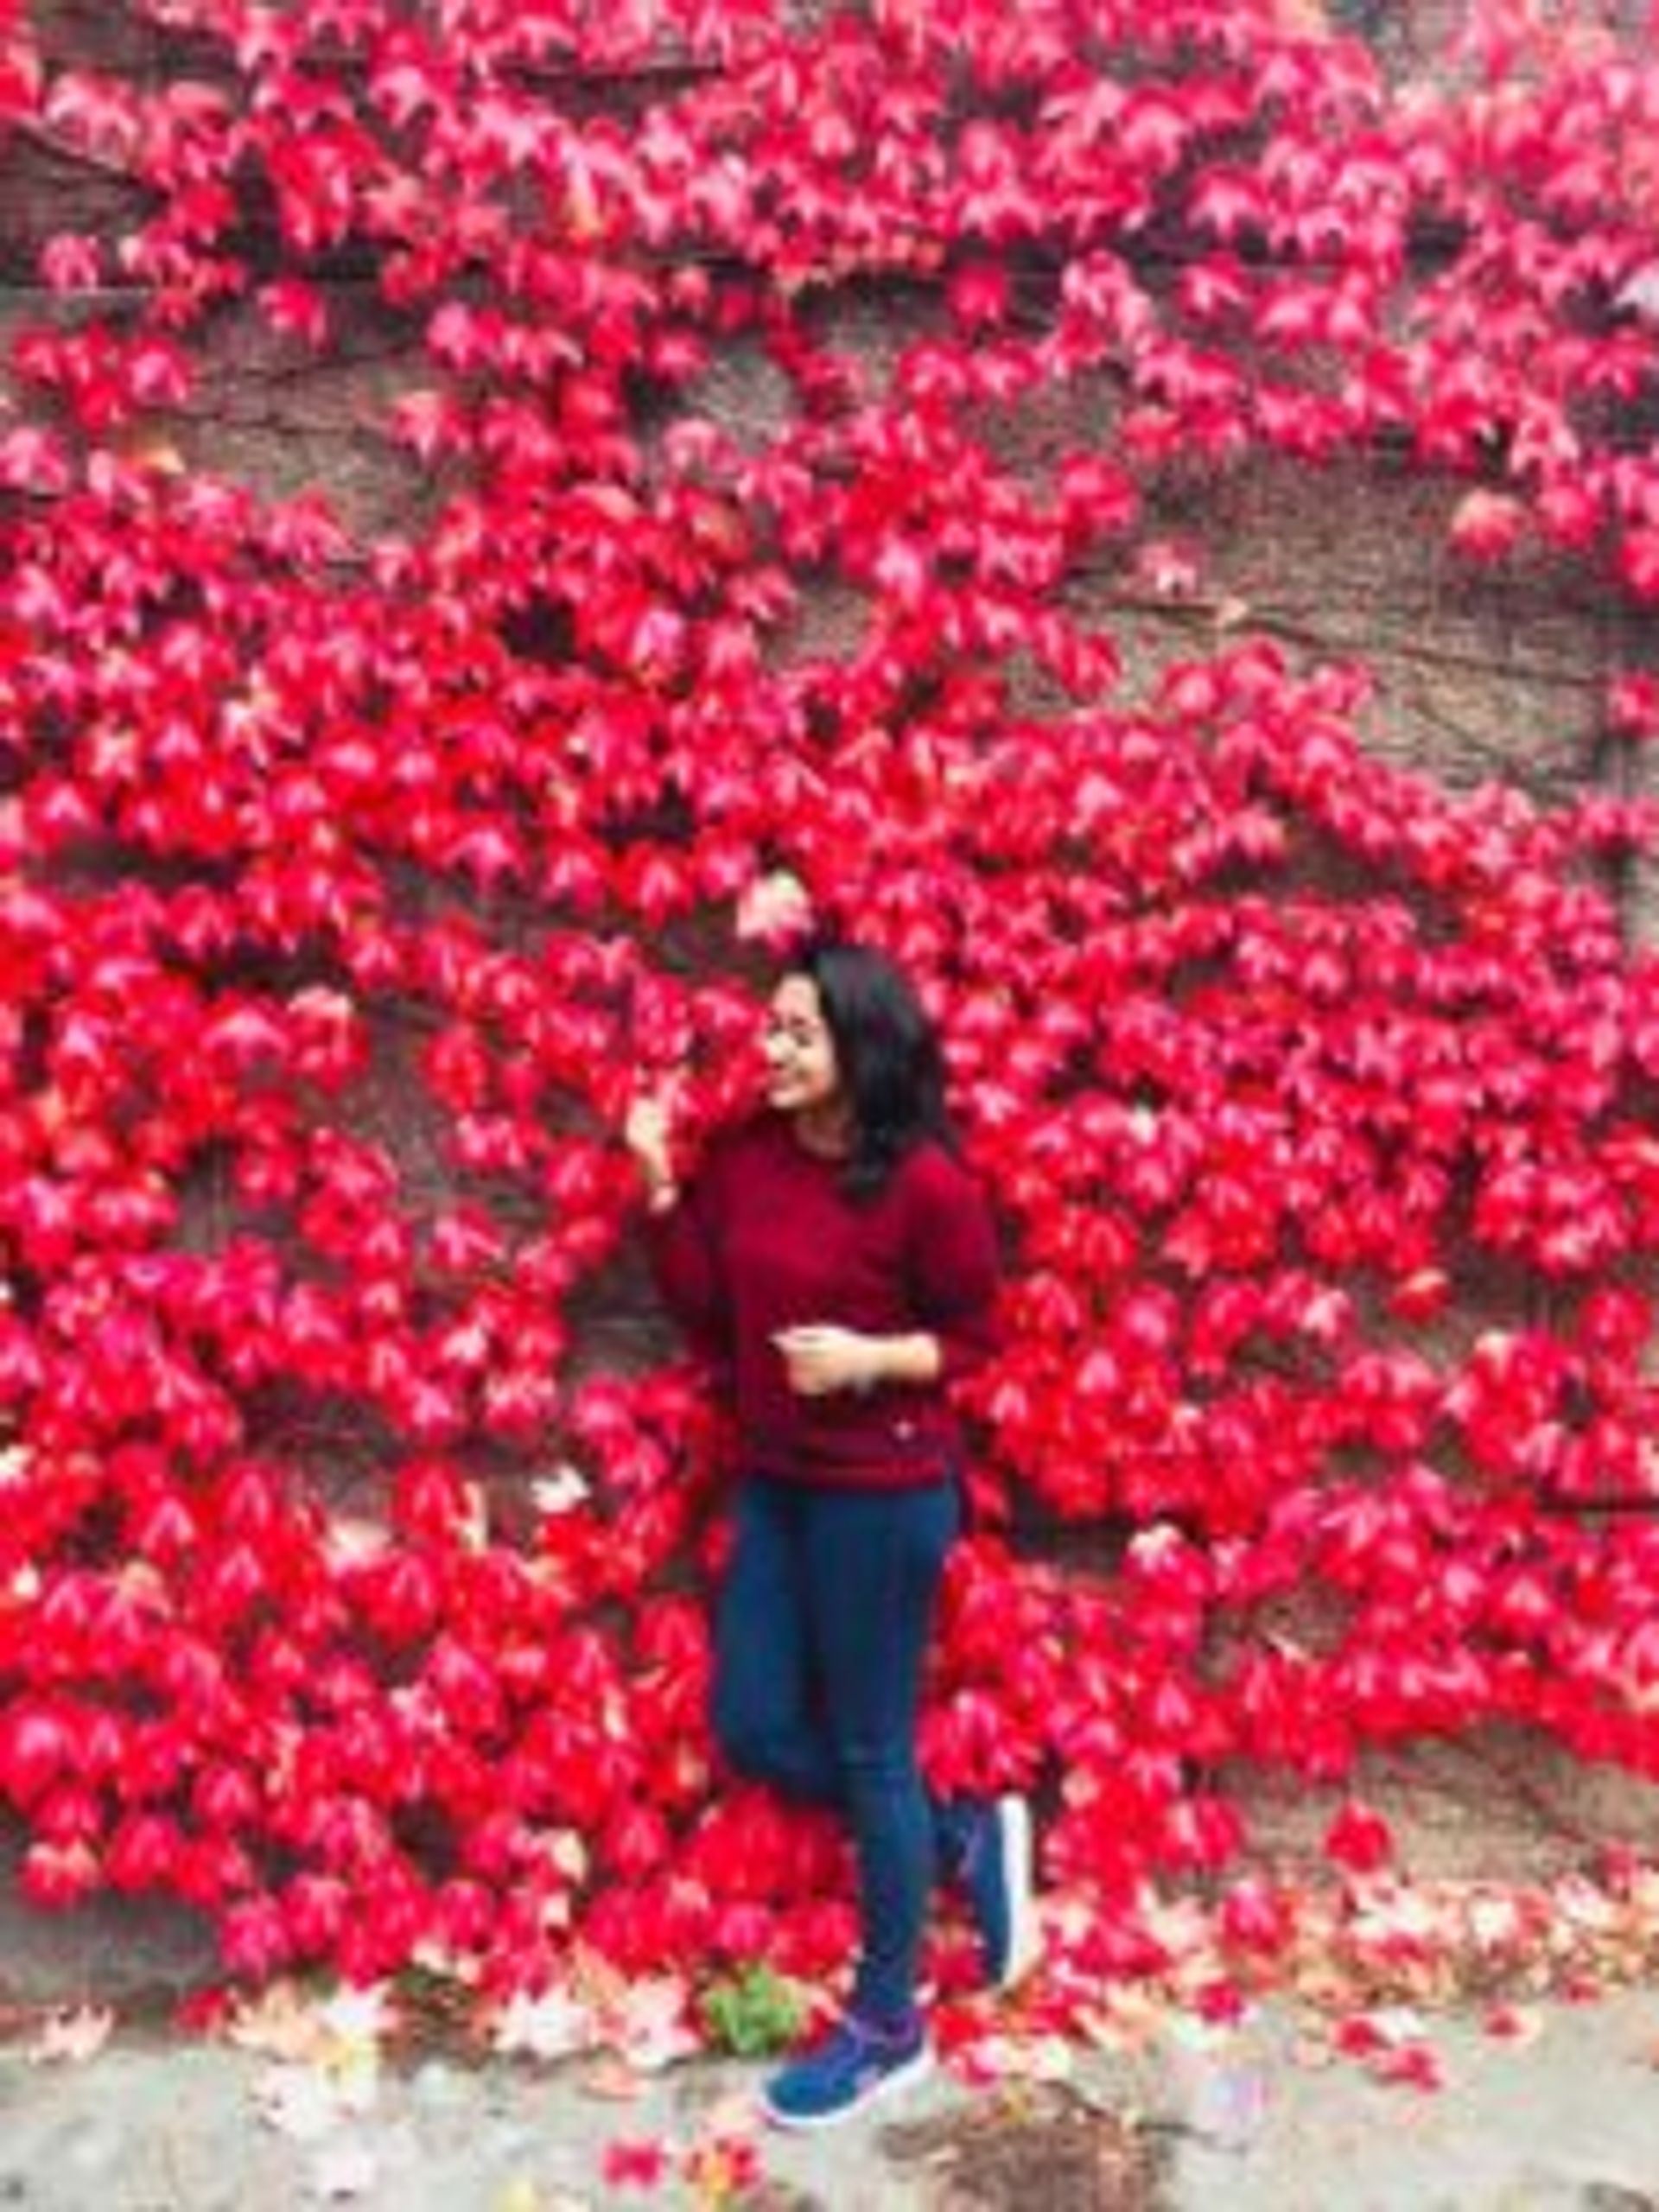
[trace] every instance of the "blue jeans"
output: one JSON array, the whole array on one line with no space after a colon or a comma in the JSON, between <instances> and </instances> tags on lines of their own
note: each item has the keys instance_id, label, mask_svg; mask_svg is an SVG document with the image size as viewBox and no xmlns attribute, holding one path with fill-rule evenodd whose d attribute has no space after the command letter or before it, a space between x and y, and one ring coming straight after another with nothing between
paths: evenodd
<instances>
[{"instance_id":1,"label":"blue jeans","mask_svg":"<svg viewBox=\"0 0 1659 2212\"><path fill-rule=\"evenodd\" d=\"M712 1721L721 1750L734 1769L798 1799L839 1808L851 1827L858 1865L862 1939L852 2005L861 2018L885 2024L912 2014L924 1923L940 1846L950 1842L950 1815L929 1799L918 1764L917 1723L925 1660L944 1563L960 1523L955 1481L899 1491L849 1491L749 1478L738 1491L734 1548L716 1605Z\"/></svg>"}]
</instances>

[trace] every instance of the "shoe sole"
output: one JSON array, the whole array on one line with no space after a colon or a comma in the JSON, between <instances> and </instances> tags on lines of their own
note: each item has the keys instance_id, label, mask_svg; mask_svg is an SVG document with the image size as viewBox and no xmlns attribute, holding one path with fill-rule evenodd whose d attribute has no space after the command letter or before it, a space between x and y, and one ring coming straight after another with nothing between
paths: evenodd
<instances>
[{"instance_id":1,"label":"shoe sole","mask_svg":"<svg viewBox=\"0 0 1659 2212\"><path fill-rule=\"evenodd\" d=\"M999 1799L995 1809L999 1846L1006 1882L1009 1921L1008 1956L994 1985L998 1990L1011 1990L1031 1972L1040 1956L1041 1946L1035 1910L1033 1891L1033 1840L1029 1808L1024 1797L1015 1795Z\"/></svg>"},{"instance_id":2,"label":"shoe sole","mask_svg":"<svg viewBox=\"0 0 1659 2212\"><path fill-rule=\"evenodd\" d=\"M934 2061L931 2049L925 2048L905 2064L883 2075L878 2083L852 2103L832 2112L814 2115L795 2115L779 2112L769 2101L763 2089L759 2101L762 2114L771 2126L790 2133L809 2133L821 2131L851 2121L897 2093L920 2082L932 2072Z\"/></svg>"}]
</instances>

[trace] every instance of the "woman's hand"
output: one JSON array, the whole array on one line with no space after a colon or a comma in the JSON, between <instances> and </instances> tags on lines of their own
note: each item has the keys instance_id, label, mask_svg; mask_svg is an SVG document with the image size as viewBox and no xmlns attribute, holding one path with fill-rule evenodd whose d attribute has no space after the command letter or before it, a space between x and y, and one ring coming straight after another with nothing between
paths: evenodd
<instances>
[{"instance_id":1,"label":"woman's hand","mask_svg":"<svg viewBox=\"0 0 1659 2212\"><path fill-rule=\"evenodd\" d=\"M802 1325L777 1332L772 1339L785 1359L790 1386L798 1395L818 1396L845 1390L868 1390L881 1379L881 1352L885 1340L834 1325Z\"/></svg>"},{"instance_id":2,"label":"woman's hand","mask_svg":"<svg viewBox=\"0 0 1659 2212\"><path fill-rule=\"evenodd\" d=\"M930 1332L917 1332L902 1335L871 1335L830 1324L806 1324L776 1332L772 1340L785 1359L791 1388L801 1395L817 1396L842 1390L867 1391L883 1383L926 1386L937 1381L942 1371L943 1356L938 1338Z\"/></svg>"},{"instance_id":3,"label":"woman's hand","mask_svg":"<svg viewBox=\"0 0 1659 2212\"><path fill-rule=\"evenodd\" d=\"M624 1139L641 1174L652 1210L664 1211L677 1196L677 1184L671 1155L671 1133L676 1088L671 1083L655 1091L634 1096L624 1122Z\"/></svg>"}]
</instances>

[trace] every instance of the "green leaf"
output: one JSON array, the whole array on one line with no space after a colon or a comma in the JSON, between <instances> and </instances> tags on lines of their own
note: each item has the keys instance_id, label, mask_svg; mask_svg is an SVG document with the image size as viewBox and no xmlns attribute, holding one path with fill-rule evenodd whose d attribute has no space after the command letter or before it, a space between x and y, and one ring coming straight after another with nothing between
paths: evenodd
<instances>
[{"instance_id":1,"label":"green leaf","mask_svg":"<svg viewBox=\"0 0 1659 2212\"><path fill-rule=\"evenodd\" d=\"M807 2015L807 1996L800 1985L783 1976L766 1963L758 1963L709 1986L701 1999L701 2017L711 2046L741 2058L753 2058L776 2055L797 2039Z\"/></svg>"}]
</instances>

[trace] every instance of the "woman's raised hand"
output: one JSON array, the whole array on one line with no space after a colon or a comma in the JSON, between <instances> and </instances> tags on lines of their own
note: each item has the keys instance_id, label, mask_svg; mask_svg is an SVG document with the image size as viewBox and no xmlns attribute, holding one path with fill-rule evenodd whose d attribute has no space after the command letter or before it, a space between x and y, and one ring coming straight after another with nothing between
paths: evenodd
<instances>
[{"instance_id":1,"label":"woman's raised hand","mask_svg":"<svg viewBox=\"0 0 1659 2212\"><path fill-rule=\"evenodd\" d=\"M624 1123L623 1135L643 1179L652 1210L664 1211L678 1194L671 1150L672 1128L678 1084L671 1077L654 1090L637 1093L631 1103Z\"/></svg>"}]
</instances>

